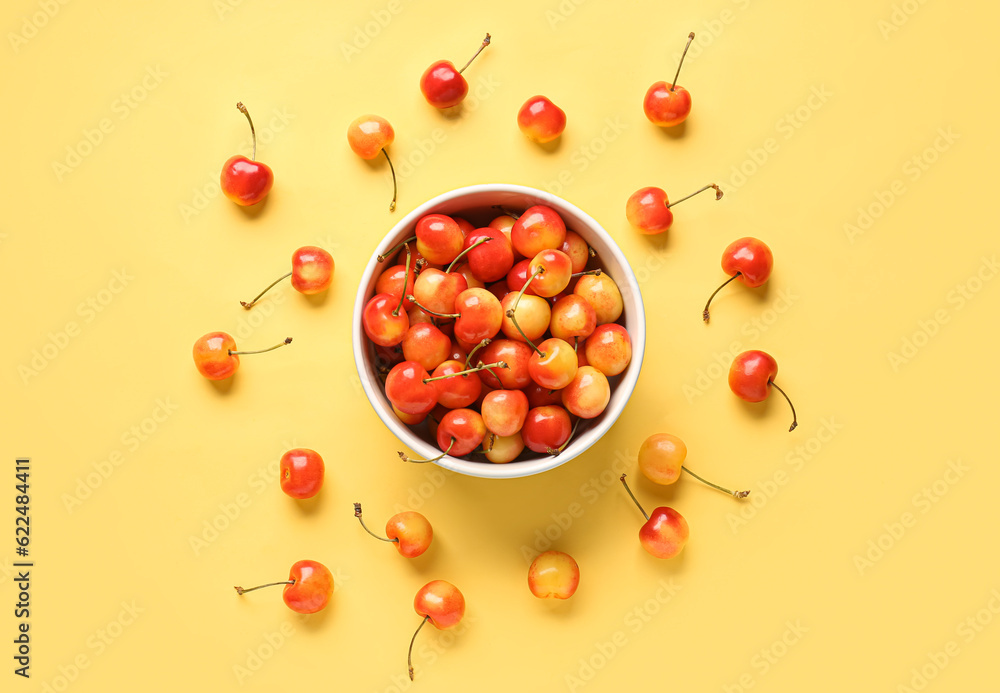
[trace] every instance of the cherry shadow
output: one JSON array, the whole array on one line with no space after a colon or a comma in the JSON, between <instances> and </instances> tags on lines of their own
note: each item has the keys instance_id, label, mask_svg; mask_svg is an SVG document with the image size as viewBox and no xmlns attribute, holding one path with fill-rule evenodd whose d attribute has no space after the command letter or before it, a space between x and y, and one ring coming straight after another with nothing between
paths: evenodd
<instances>
[{"instance_id":1,"label":"cherry shadow","mask_svg":"<svg viewBox=\"0 0 1000 693\"><path fill-rule=\"evenodd\" d=\"M315 294L307 294L303 296L309 304L314 308L318 308L322 306L326 303L328 296L330 292L329 288Z\"/></svg>"},{"instance_id":2,"label":"cherry shadow","mask_svg":"<svg viewBox=\"0 0 1000 693\"><path fill-rule=\"evenodd\" d=\"M534 143L536 147L537 147L549 155L553 155L559 152L562 146L563 137L560 135L550 142L544 143Z\"/></svg>"},{"instance_id":3,"label":"cherry shadow","mask_svg":"<svg viewBox=\"0 0 1000 693\"><path fill-rule=\"evenodd\" d=\"M311 498L305 499L298 499L288 498L294 504L298 513L303 516L308 517L313 516L319 513L325 504L324 498L325 494L322 491Z\"/></svg>"},{"instance_id":4,"label":"cherry shadow","mask_svg":"<svg viewBox=\"0 0 1000 693\"><path fill-rule=\"evenodd\" d=\"M329 604L322 610L312 614L295 614L296 625L304 630L312 632L317 632L323 628L329 614L333 607L333 604ZM331 602L336 599L336 594L331 598Z\"/></svg>"},{"instance_id":5,"label":"cherry shadow","mask_svg":"<svg viewBox=\"0 0 1000 693\"><path fill-rule=\"evenodd\" d=\"M235 375L223 380L210 380L208 381L217 394L224 396L230 395L235 390Z\"/></svg>"},{"instance_id":6,"label":"cherry shadow","mask_svg":"<svg viewBox=\"0 0 1000 693\"><path fill-rule=\"evenodd\" d=\"M274 193L270 192L261 201L253 205L247 206L242 206L238 205L240 211L246 218L254 220L260 217L264 212L273 194Z\"/></svg>"},{"instance_id":7,"label":"cherry shadow","mask_svg":"<svg viewBox=\"0 0 1000 693\"><path fill-rule=\"evenodd\" d=\"M669 140L679 140L685 137L688 126L688 121L686 120L677 125L667 127L661 126L657 126L650 123L650 126L660 131L661 136Z\"/></svg>"}]
</instances>

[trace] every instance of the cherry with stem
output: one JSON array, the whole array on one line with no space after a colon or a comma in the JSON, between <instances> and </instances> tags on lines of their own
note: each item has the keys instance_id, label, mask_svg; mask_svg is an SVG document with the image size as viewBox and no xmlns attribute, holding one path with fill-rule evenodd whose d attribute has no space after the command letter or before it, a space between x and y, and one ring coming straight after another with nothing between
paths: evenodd
<instances>
[{"instance_id":1,"label":"cherry with stem","mask_svg":"<svg viewBox=\"0 0 1000 693\"><path fill-rule=\"evenodd\" d=\"M377 256L377 261L380 263L384 262L387 258L392 257L397 251L411 242L415 241L417 238L415 235L400 242L391 248L385 253Z\"/></svg>"},{"instance_id":2,"label":"cherry with stem","mask_svg":"<svg viewBox=\"0 0 1000 693\"><path fill-rule=\"evenodd\" d=\"M366 532L377 539L391 543L400 543L398 538L393 539L381 536L375 533L368 528L365 523L362 516L362 508L360 503L356 502L354 504L354 511L355 517L357 517L361 525Z\"/></svg>"},{"instance_id":3,"label":"cherry with stem","mask_svg":"<svg viewBox=\"0 0 1000 693\"><path fill-rule=\"evenodd\" d=\"M751 492L750 490L737 491L733 491L707 480L695 473L682 464L681 469L704 484L710 487L732 496L738 500L746 498Z\"/></svg>"},{"instance_id":4,"label":"cherry with stem","mask_svg":"<svg viewBox=\"0 0 1000 693\"><path fill-rule=\"evenodd\" d=\"M709 184L690 194L666 205L668 209L709 189L714 189L716 194L716 200L720 200L723 196L723 192L719 186L713 183L714 184Z\"/></svg>"},{"instance_id":5,"label":"cherry with stem","mask_svg":"<svg viewBox=\"0 0 1000 693\"><path fill-rule=\"evenodd\" d=\"M414 669L412 665L412 651L417 635L425 624L430 620L430 615L424 616L412 637L409 647L407 660L408 662L408 672L410 680L414 680Z\"/></svg>"},{"instance_id":6,"label":"cherry with stem","mask_svg":"<svg viewBox=\"0 0 1000 693\"><path fill-rule=\"evenodd\" d=\"M670 91L676 91L677 80L684 60L691 44L695 36L695 32L689 32L688 41L680 59L674 79L671 85Z\"/></svg>"},{"instance_id":7,"label":"cherry with stem","mask_svg":"<svg viewBox=\"0 0 1000 693\"><path fill-rule=\"evenodd\" d=\"M476 247L492 240L492 237L485 237L473 243L469 248L462 250L448 266L445 271L445 273L450 273L452 269L459 261L463 257Z\"/></svg>"},{"instance_id":8,"label":"cherry with stem","mask_svg":"<svg viewBox=\"0 0 1000 693\"><path fill-rule=\"evenodd\" d=\"M715 296L725 287L734 280L741 276L742 272L737 272L717 288L711 295L706 303L702 316L704 322L708 323L710 318L709 307Z\"/></svg>"},{"instance_id":9,"label":"cherry with stem","mask_svg":"<svg viewBox=\"0 0 1000 693\"><path fill-rule=\"evenodd\" d=\"M650 517L631 490L626 481L627 474L623 473L620 477L621 482L632 499L646 520L648 521Z\"/></svg>"},{"instance_id":10,"label":"cherry with stem","mask_svg":"<svg viewBox=\"0 0 1000 693\"><path fill-rule=\"evenodd\" d=\"M525 341L538 355L544 358L545 354L527 337L517 322L515 314L518 305L521 298L530 284L534 279L545 271L544 266L539 266L525 282L518 293L511 308L506 311L505 316L510 318L512 323Z\"/></svg>"},{"instance_id":11,"label":"cherry with stem","mask_svg":"<svg viewBox=\"0 0 1000 693\"><path fill-rule=\"evenodd\" d=\"M288 337L282 342L271 347L265 349L249 351L235 351L230 349L227 352L229 356L235 356L250 355L264 353L275 350L292 342L292 338Z\"/></svg>"}]
</instances>

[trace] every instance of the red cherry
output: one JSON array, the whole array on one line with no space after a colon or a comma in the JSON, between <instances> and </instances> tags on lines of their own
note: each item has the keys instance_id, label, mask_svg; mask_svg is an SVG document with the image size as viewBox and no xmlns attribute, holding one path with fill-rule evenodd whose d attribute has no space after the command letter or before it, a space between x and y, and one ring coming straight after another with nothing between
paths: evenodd
<instances>
[{"instance_id":1,"label":"red cherry","mask_svg":"<svg viewBox=\"0 0 1000 693\"><path fill-rule=\"evenodd\" d=\"M290 276L293 288L305 295L314 295L326 290L331 285L334 268L334 260L328 252L315 246L304 246L297 249L292 256L292 270L273 282L249 302L240 302L245 309L250 309L272 288L279 282Z\"/></svg>"},{"instance_id":2,"label":"red cherry","mask_svg":"<svg viewBox=\"0 0 1000 693\"><path fill-rule=\"evenodd\" d=\"M462 102L468 93L468 84L462 74L483 49L490 44L491 36L487 33L483 43L472 57L461 69L457 70L451 61L442 60L434 63L424 72L420 80L420 89L428 103L437 108L442 109L453 107Z\"/></svg>"},{"instance_id":3,"label":"red cherry","mask_svg":"<svg viewBox=\"0 0 1000 693\"><path fill-rule=\"evenodd\" d=\"M280 585L286 585L283 591L283 599L288 607L297 613L308 614L316 613L326 607L332 596L334 588L334 581L331 572L320 562L309 560L300 560L293 564L287 581L265 584L250 588L234 587L239 595L265 587Z\"/></svg>"},{"instance_id":4,"label":"red cherry","mask_svg":"<svg viewBox=\"0 0 1000 693\"><path fill-rule=\"evenodd\" d=\"M383 154L390 168L393 184L393 195L389 208L390 213L395 210L397 195L396 177L392 163L386 149L394 140L394 130L386 119L377 115L368 114L360 116L350 123L347 132L347 137L349 145L354 152L363 159L370 160L376 158L379 154Z\"/></svg>"},{"instance_id":5,"label":"red cherry","mask_svg":"<svg viewBox=\"0 0 1000 693\"><path fill-rule=\"evenodd\" d=\"M530 346L523 342L507 339L495 339L479 352L479 358L485 363L503 362L508 365L508 369L493 369L481 371L480 376L485 385L494 389L506 389L510 390L521 389L527 386L532 382L528 369L529 360L533 352Z\"/></svg>"},{"instance_id":6,"label":"red cherry","mask_svg":"<svg viewBox=\"0 0 1000 693\"><path fill-rule=\"evenodd\" d=\"M443 214L428 214L419 219L415 228L417 250L431 263L436 264L446 265L454 261L463 248L464 238L461 228L451 217Z\"/></svg>"},{"instance_id":7,"label":"red cherry","mask_svg":"<svg viewBox=\"0 0 1000 693\"><path fill-rule=\"evenodd\" d=\"M323 484L325 469L323 458L316 452L306 448L295 448L284 453L280 460L279 467L280 485L282 490L292 498L301 499L311 498L317 494Z\"/></svg>"},{"instance_id":8,"label":"red cherry","mask_svg":"<svg viewBox=\"0 0 1000 693\"><path fill-rule=\"evenodd\" d=\"M415 361L430 372L448 359L451 346L451 340L435 326L429 322L410 325L401 343L404 359L410 361Z\"/></svg>"},{"instance_id":9,"label":"red cherry","mask_svg":"<svg viewBox=\"0 0 1000 693\"><path fill-rule=\"evenodd\" d=\"M678 125L686 119L691 109L691 96L687 90L677 85L677 80L684 58L695 35L692 31L680 60L673 82L669 84L663 81L656 82L650 87L645 96L643 106L646 117L655 125L666 127Z\"/></svg>"},{"instance_id":10,"label":"red cherry","mask_svg":"<svg viewBox=\"0 0 1000 693\"><path fill-rule=\"evenodd\" d=\"M485 283L496 282L504 278L511 269L514 262L514 252L508 237L500 230L490 227L483 227L472 231L465 236L463 247L463 251L468 250L466 257L472 273L481 281ZM480 243L486 237L490 241Z\"/></svg>"},{"instance_id":11,"label":"red cherry","mask_svg":"<svg viewBox=\"0 0 1000 693\"><path fill-rule=\"evenodd\" d=\"M426 268L417 276L413 289L412 295L416 303L427 312L441 314L455 314L455 301L458 295L468 288L467 281L461 274L454 272L446 272L432 268Z\"/></svg>"},{"instance_id":12,"label":"red cherry","mask_svg":"<svg viewBox=\"0 0 1000 693\"><path fill-rule=\"evenodd\" d=\"M522 106L517 115L517 124L524 135L534 142L541 144L547 143L559 137L565 129L566 123L566 113L545 96L535 96L528 99Z\"/></svg>"},{"instance_id":13,"label":"red cherry","mask_svg":"<svg viewBox=\"0 0 1000 693\"><path fill-rule=\"evenodd\" d=\"M423 625L429 621L438 629L447 629L455 626L462 620L466 607L464 596L454 585L443 580L433 580L419 589L415 597L414 604L415 611L423 619L415 632L411 641L408 656L408 671L410 679L414 679L414 672L412 664L412 649L416 637Z\"/></svg>"},{"instance_id":14,"label":"red cherry","mask_svg":"<svg viewBox=\"0 0 1000 693\"><path fill-rule=\"evenodd\" d=\"M482 388L482 382L478 373L467 373L463 375L455 375L465 370L465 363L455 360L449 360L443 362L435 368L430 377L441 379L430 381L437 391L437 402L448 409L455 409L469 407L478 399ZM452 375L456 377L443 377Z\"/></svg>"},{"instance_id":15,"label":"red cherry","mask_svg":"<svg viewBox=\"0 0 1000 693\"><path fill-rule=\"evenodd\" d=\"M195 342L193 349L193 357L199 373L209 380L221 380L231 377L236 371L240 364L239 356L269 352L292 342L292 338L287 338L281 343L267 349L252 351L236 351L236 346L234 338L226 332L211 332L204 335Z\"/></svg>"},{"instance_id":16,"label":"red cherry","mask_svg":"<svg viewBox=\"0 0 1000 693\"><path fill-rule=\"evenodd\" d=\"M441 420L436 430L436 441L440 449L451 455L458 457L469 454L482 443L487 431L486 427L480 414L472 409L464 408L450 410Z\"/></svg>"},{"instance_id":17,"label":"red cherry","mask_svg":"<svg viewBox=\"0 0 1000 693\"><path fill-rule=\"evenodd\" d=\"M628 486L626 479L626 474L622 474L620 480L631 498L646 519L639 531L639 540L644 549L653 556L659 558L672 558L679 554L687 543L689 536L689 527L684 517L674 509L663 506L655 508L652 514L647 514Z\"/></svg>"},{"instance_id":18,"label":"red cherry","mask_svg":"<svg viewBox=\"0 0 1000 693\"><path fill-rule=\"evenodd\" d=\"M519 390L508 390L498 389L490 392L484 397L481 407L481 415L488 430L497 435L505 437L510 436L521 430L529 409L529 402L525 393Z\"/></svg>"},{"instance_id":19,"label":"red cherry","mask_svg":"<svg viewBox=\"0 0 1000 693\"><path fill-rule=\"evenodd\" d=\"M425 382L430 376L420 364L413 361L405 361L398 364L391 369L386 379L385 388L387 399L398 409L407 414L419 415L429 413L438 402L438 391L432 382Z\"/></svg>"},{"instance_id":20,"label":"red cherry","mask_svg":"<svg viewBox=\"0 0 1000 693\"><path fill-rule=\"evenodd\" d=\"M515 250L526 258L534 258L542 249L559 249L565 240L566 232L565 223L557 212L550 207L543 205L536 205L527 209L516 221L511 229L511 241Z\"/></svg>"},{"instance_id":21,"label":"red cherry","mask_svg":"<svg viewBox=\"0 0 1000 693\"><path fill-rule=\"evenodd\" d=\"M384 347L395 346L402 341L409 327L408 313L401 309L402 297L398 297L387 294L375 294L366 305L362 315L363 327L369 339L376 344Z\"/></svg>"},{"instance_id":22,"label":"red cherry","mask_svg":"<svg viewBox=\"0 0 1000 693\"><path fill-rule=\"evenodd\" d=\"M674 202L669 204L665 191L657 187L645 187L632 194L626 203L626 216L629 222L642 233L649 235L661 233L669 229L673 222L673 215L671 207L709 189L714 189L716 193L716 200L722 199L723 193L717 184L710 184Z\"/></svg>"},{"instance_id":23,"label":"red cherry","mask_svg":"<svg viewBox=\"0 0 1000 693\"><path fill-rule=\"evenodd\" d=\"M521 430L521 436L526 447L537 453L546 453L553 454L569 440L572 432L572 428L569 415L563 407L556 405L550 405L533 408L529 411Z\"/></svg>"},{"instance_id":24,"label":"red cherry","mask_svg":"<svg viewBox=\"0 0 1000 693\"><path fill-rule=\"evenodd\" d=\"M794 430L797 426L797 419L794 407L787 395L774 381L777 373L777 364L774 358L765 352L757 350L744 351L736 357L732 363L729 374L729 384L732 391L743 400L750 402L759 402L765 400L769 393L769 387L774 387L785 398L792 410L793 418L789 431Z\"/></svg>"},{"instance_id":25,"label":"red cherry","mask_svg":"<svg viewBox=\"0 0 1000 693\"><path fill-rule=\"evenodd\" d=\"M529 263L528 276L532 278L532 287L535 293L543 297L553 297L564 291L568 287L572 270L572 262L568 255L557 249L543 249L536 254Z\"/></svg>"},{"instance_id":26,"label":"red cherry","mask_svg":"<svg viewBox=\"0 0 1000 693\"><path fill-rule=\"evenodd\" d=\"M761 241L752 237L745 237L732 242L724 251L722 257L722 269L732 277L716 289L709 298L703 311L703 321L708 322L710 318L709 307L711 302L719 291L735 279L739 278L746 286L753 288L761 286L770 276L773 266L773 256L769 247Z\"/></svg>"},{"instance_id":27,"label":"red cherry","mask_svg":"<svg viewBox=\"0 0 1000 693\"><path fill-rule=\"evenodd\" d=\"M255 161L256 147L256 137L254 127L247 109L240 101L236 106L246 117L250 126L252 138L252 154L250 160L241 155L232 156L224 165L220 179L221 187L226 197L241 206L249 206L260 202L269 192L273 184L273 172L267 165Z\"/></svg>"},{"instance_id":28,"label":"red cherry","mask_svg":"<svg viewBox=\"0 0 1000 693\"><path fill-rule=\"evenodd\" d=\"M360 503L354 503L355 515L366 532L378 539L393 543L400 554L409 558L413 558L423 554L429 546L433 537L433 530L426 517L419 513L411 511L401 512L393 516L387 521L386 528L387 537L382 537L374 533L365 525L362 514L362 508Z\"/></svg>"}]
</instances>

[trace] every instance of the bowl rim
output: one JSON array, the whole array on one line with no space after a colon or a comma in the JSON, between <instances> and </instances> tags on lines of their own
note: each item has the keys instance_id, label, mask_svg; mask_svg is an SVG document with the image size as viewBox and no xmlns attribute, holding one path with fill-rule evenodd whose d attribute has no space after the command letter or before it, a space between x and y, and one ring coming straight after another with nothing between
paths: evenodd
<instances>
[{"instance_id":1,"label":"bowl rim","mask_svg":"<svg viewBox=\"0 0 1000 693\"><path fill-rule=\"evenodd\" d=\"M459 198L482 193L506 193L532 198L535 204L550 205L558 211L567 210L586 228L585 234L596 232L605 246L600 255L612 255L622 270L616 280L627 311L633 313L628 330L632 346L632 359L612 392L612 398L598 423L575 436L561 453L528 460L497 464L446 456L435 462L439 467L465 475L483 478L518 478L538 474L558 467L583 453L593 445L614 425L625 407L638 380L644 356L646 327L644 306L640 288L630 264L613 237L595 219L571 202L546 191L520 184L489 183L465 186L442 193L420 204L395 223L373 251L359 282L352 318L352 345L357 374L369 403L386 426L406 447L427 458L440 454L439 450L418 436L394 415L390 406L376 406L376 400L388 405L381 387L376 389L365 359L367 337L362 326L362 315L368 300L367 291L379 264L376 257L392 247L405 229L414 225L418 219Z\"/></svg>"}]
</instances>

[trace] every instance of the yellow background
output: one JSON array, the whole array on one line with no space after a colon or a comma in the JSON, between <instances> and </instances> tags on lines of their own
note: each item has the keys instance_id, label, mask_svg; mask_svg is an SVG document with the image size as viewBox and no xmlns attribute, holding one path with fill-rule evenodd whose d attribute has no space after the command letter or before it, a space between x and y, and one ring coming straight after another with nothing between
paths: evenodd
<instances>
[{"instance_id":1,"label":"yellow background","mask_svg":"<svg viewBox=\"0 0 1000 693\"><path fill-rule=\"evenodd\" d=\"M997 314L995 199L997 8L987 3L730 1L698 2L289 2L246 0L157 3L9 0L0 17L4 213L0 229L4 332L0 345L0 504L8 521L0 536L0 677L2 690L273 690L308 686L371 692L405 690L405 648L419 620L411 608L415 590L433 577L454 581L468 598L467 623L454 635L425 628L419 639L415 690L454 691L670 689L688 691L902 690L928 676L927 690L981 690L1000 641L1000 563L994 541ZM482 182L516 182L557 192L604 223L630 260L642 285L650 335L640 382L621 420L597 446L562 468L534 478L493 482L405 464L357 385L348 337L354 294L368 255L393 222L422 201L455 187ZM13 676L14 459L31 456L32 679ZM726 485L751 488L757 505L740 504L685 477L673 488L656 488L638 475L634 455L646 435L672 431L687 441L691 469ZM218 172L249 140L238 99L249 107L276 184L264 208L246 213L218 195ZM237 598L231 586L280 580L300 557L321 560L335 572L339 590L324 614L301 618L285 608L277 589ZM774 355L801 422L792 434L784 401L745 405L724 384L731 350L760 347ZM668 503L688 517L692 539L680 558L664 562L648 557L635 538L641 519L615 479L623 464L647 508ZM326 298L310 302L285 285L250 315L237 304L287 270L293 249L320 244L335 255L337 275ZM699 320L703 301L721 280L720 251L743 234L761 237L775 252L775 273L764 290L732 285L717 297L709 327ZM642 238L624 220L625 199L637 188L656 184L676 198L711 181L723 185L727 197L686 201L665 237ZM267 356L247 357L229 389L200 379L189 356L193 340L212 329L232 332L242 348L264 347L292 335L295 344ZM461 117L444 118L420 97L418 76L435 59L464 63L488 30L494 41L467 72L473 92ZM538 531L579 560L580 592L567 603L540 603L526 590L526 558L540 549ZM431 551L413 561L363 534L351 512L356 500L377 529L399 507L419 508L436 528ZM686 33L698 33L680 80L693 94L693 112L682 131L662 131L645 121L640 103L652 81L671 80ZM393 123L400 209L390 215L388 168L353 156L346 144L346 125L368 111ZM315 502L295 503L277 488L276 461L292 445L316 448L328 462L326 486ZM543 150L524 139L514 124L517 108L540 92L567 111L568 127L558 146Z\"/></svg>"}]
</instances>

